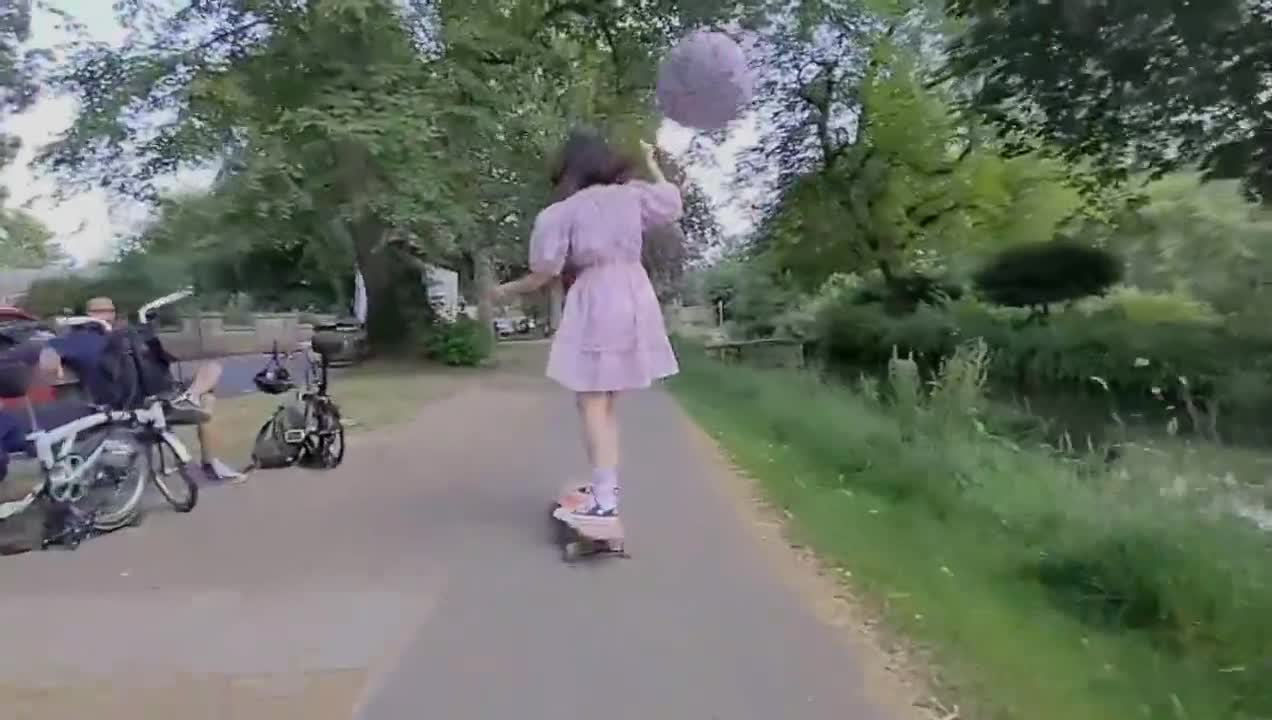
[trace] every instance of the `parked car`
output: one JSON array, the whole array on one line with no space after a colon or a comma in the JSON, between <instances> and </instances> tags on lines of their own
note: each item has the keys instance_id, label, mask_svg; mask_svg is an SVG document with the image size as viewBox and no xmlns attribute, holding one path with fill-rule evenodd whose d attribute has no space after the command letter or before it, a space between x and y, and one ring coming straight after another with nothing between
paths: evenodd
<instances>
[{"instance_id":1,"label":"parked car","mask_svg":"<svg viewBox=\"0 0 1272 720\"><path fill-rule=\"evenodd\" d=\"M17 307L0 305L0 327L4 326L9 323L20 322L38 322L38 318Z\"/></svg>"},{"instance_id":2,"label":"parked car","mask_svg":"<svg viewBox=\"0 0 1272 720\"><path fill-rule=\"evenodd\" d=\"M54 329L34 316L18 308L9 306L0 306L0 350L20 344L36 334L41 333L54 334Z\"/></svg>"},{"instance_id":3,"label":"parked car","mask_svg":"<svg viewBox=\"0 0 1272 720\"><path fill-rule=\"evenodd\" d=\"M53 330L34 316L18 308L10 306L0 306L0 351L20 344L38 334L53 334ZM29 388L26 398L31 404L38 404L50 401L55 398L55 389L47 384L34 384ZM0 399L0 410L12 407L24 407L25 403L20 399Z\"/></svg>"},{"instance_id":4,"label":"parked car","mask_svg":"<svg viewBox=\"0 0 1272 720\"><path fill-rule=\"evenodd\" d=\"M331 365L351 365L361 361L368 355L369 347L365 327L354 319L321 324L314 327L314 332L333 333L345 338L342 351L330 357Z\"/></svg>"},{"instance_id":5,"label":"parked car","mask_svg":"<svg viewBox=\"0 0 1272 720\"><path fill-rule=\"evenodd\" d=\"M508 318L498 318L493 321L493 328L496 335L501 338L509 337L516 332L516 325L514 321Z\"/></svg>"}]
</instances>

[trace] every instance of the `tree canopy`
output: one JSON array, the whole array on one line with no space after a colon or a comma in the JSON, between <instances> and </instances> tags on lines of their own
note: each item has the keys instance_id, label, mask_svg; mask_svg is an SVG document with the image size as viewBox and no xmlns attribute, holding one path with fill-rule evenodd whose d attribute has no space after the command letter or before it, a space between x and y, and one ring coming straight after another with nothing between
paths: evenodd
<instances>
[{"instance_id":1,"label":"tree canopy","mask_svg":"<svg viewBox=\"0 0 1272 720\"><path fill-rule=\"evenodd\" d=\"M71 129L41 157L69 189L96 186L149 202L160 209L157 222L134 243L135 252L188 251L196 281L257 286L257 279L277 280L274 300L307 292L339 303L356 265L367 279L372 342L392 342L405 324L397 291L420 282L414 258L449 264L481 285L524 267L526 231L548 198L547 158L573 124L596 124L631 148L654 129L648 105L655 56L689 23L721 16L712 3L651 0L623 4L519 0L515 2L396 2L392 0L227 0L193 4L176 13L158 0L133 0L120 4L121 19L134 30L121 48L83 42L51 81L80 100L80 110ZM219 166L218 180L207 197L163 199L162 183L176 171ZM710 242L715 228L701 193L689 187L686 229L695 242ZM694 254L681 249L656 255L680 265Z\"/></svg>"},{"instance_id":2,"label":"tree canopy","mask_svg":"<svg viewBox=\"0 0 1272 720\"><path fill-rule=\"evenodd\" d=\"M0 4L0 121L5 120L9 115L26 109L34 101L38 87L36 80L41 63L48 58L48 53L40 49L24 49L24 44L29 40L32 8L30 0L10 0ZM19 140L14 136L0 133L0 170L13 161L19 148ZM4 189L0 187L0 201L6 196Z\"/></svg>"},{"instance_id":3,"label":"tree canopy","mask_svg":"<svg viewBox=\"0 0 1272 720\"><path fill-rule=\"evenodd\" d=\"M19 209L0 209L0 268L39 268L65 261L66 255L60 246L54 241L52 232L40 221L29 213Z\"/></svg>"},{"instance_id":4,"label":"tree canopy","mask_svg":"<svg viewBox=\"0 0 1272 720\"><path fill-rule=\"evenodd\" d=\"M1272 203L1272 136L1267 131L1267 118L1272 109L1272 6L1259 0L1100 2L1044 2L1040 0L948 0L949 11L967 24L964 32L955 36L949 50L949 74L967 79L972 103L1002 129L1018 136L1041 136L1071 159L1093 160L1107 179L1123 179L1143 169L1159 173L1198 164L1209 178L1242 180L1250 194Z\"/></svg>"},{"instance_id":5,"label":"tree canopy","mask_svg":"<svg viewBox=\"0 0 1272 720\"><path fill-rule=\"evenodd\" d=\"M807 117L789 127L767 155L778 165L778 202L770 208L757 240L759 249L776 254L777 262L808 288L817 287L832 273L877 270L891 281L913 264L1008 244L1047 241L1082 204L1077 190L1069 184L1066 167L1037 153L1005 157L1001 140L974 117L957 113L942 89L929 87L923 53L903 43L895 24L858 38L872 43L868 54L843 60L859 69L856 81L844 79L843 98L834 104L827 102L840 82L831 61L814 61L823 71L788 100L802 104Z\"/></svg>"}]
</instances>

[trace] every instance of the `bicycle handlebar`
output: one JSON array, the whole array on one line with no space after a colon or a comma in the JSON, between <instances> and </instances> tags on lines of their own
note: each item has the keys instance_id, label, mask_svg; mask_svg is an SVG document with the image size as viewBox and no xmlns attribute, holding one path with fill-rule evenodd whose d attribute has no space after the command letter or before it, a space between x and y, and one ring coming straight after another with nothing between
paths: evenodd
<instances>
[{"instance_id":1,"label":"bicycle handlebar","mask_svg":"<svg viewBox=\"0 0 1272 720\"><path fill-rule=\"evenodd\" d=\"M138 313L138 319L140 323L144 324L148 322L150 313L161 308L189 297L195 293L192 287L187 287L151 301L142 306Z\"/></svg>"}]
</instances>

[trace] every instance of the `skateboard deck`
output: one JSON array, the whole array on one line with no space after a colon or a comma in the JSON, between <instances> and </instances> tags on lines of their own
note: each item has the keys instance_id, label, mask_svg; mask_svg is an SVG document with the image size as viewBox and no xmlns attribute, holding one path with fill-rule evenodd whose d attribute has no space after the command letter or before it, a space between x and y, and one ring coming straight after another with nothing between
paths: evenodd
<instances>
[{"instance_id":1,"label":"skateboard deck","mask_svg":"<svg viewBox=\"0 0 1272 720\"><path fill-rule=\"evenodd\" d=\"M569 486L558 498L553 507L552 516L559 523L564 557L567 562L590 556L606 554L627 557L623 527L619 519L598 519L594 522L572 518L569 513L590 502L586 487Z\"/></svg>"}]
</instances>

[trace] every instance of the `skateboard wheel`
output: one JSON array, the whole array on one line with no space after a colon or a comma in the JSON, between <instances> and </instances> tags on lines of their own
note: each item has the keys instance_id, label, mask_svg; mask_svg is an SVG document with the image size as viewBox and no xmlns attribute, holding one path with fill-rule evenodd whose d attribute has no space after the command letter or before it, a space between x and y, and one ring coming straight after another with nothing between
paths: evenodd
<instances>
[{"instance_id":1,"label":"skateboard wheel","mask_svg":"<svg viewBox=\"0 0 1272 720\"><path fill-rule=\"evenodd\" d=\"M581 549L578 542L569 542L564 545L563 551L564 557L567 562L577 559L581 554Z\"/></svg>"}]
</instances>

